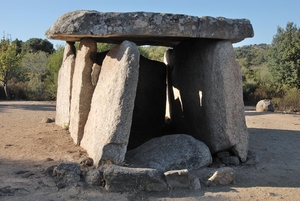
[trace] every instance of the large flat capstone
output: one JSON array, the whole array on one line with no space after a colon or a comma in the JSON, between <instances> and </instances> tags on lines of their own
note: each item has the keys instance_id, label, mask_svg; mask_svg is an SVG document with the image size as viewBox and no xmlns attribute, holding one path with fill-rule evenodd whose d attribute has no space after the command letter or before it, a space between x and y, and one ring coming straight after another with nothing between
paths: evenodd
<instances>
[{"instance_id":1,"label":"large flat capstone","mask_svg":"<svg viewBox=\"0 0 300 201\"><path fill-rule=\"evenodd\" d=\"M132 12L128 13L110 12L102 12L87 10L80 10L63 14L46 32L47 38L68 41L78 41L83 38L92 37L98 42L115 43L120 43L125 40L129 40L139 45L155 45L176 46L182 41L188 38L199 38L222 39L229 40L232 42L239 42L246 38L254 36L253 28L249 20L245 19L232 19L221 17L216 18L207 16L200 17L178 14L172 14L145 12Z\"/></svg>"}]
</instances>

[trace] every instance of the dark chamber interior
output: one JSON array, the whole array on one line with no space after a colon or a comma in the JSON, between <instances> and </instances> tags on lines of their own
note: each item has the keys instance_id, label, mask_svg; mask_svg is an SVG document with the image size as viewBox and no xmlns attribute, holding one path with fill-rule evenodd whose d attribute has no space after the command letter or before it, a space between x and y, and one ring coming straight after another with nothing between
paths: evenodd
<instances>
[{"instance_id":1,"label":"dark chamber interior","mask_svg":"<svg viewBox=\"0 0 300 201\"><path fill-rule=\"evenodd\" d=\"M147 141L153 138L162 136L166 134L165 125L166 97L166 74L167 68L165 64L161 62L148 59L140 55L140 60L139 77L134 108L130 136L129 141L127 149L130 150L135 148Z\"/></svg>"}]
</instances>

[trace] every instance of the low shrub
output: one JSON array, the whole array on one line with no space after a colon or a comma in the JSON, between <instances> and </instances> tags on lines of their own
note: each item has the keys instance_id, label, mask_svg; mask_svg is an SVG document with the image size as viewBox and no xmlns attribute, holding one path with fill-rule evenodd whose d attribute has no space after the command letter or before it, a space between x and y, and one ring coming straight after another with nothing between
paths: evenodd
<instances>
[{"instance_id":1,"label":"low shrub","mask_svg":"<svg viewBox=\"0 0 300 201\"><path fill-rule=\"evenodd\" d=\"M276 110L285 111L300 111L300 90L295 88L293 88L286 91L285 92L284 96L279 98L278 97L272 99L273 105L274 105Z\"/></svg>"}]
</instances>

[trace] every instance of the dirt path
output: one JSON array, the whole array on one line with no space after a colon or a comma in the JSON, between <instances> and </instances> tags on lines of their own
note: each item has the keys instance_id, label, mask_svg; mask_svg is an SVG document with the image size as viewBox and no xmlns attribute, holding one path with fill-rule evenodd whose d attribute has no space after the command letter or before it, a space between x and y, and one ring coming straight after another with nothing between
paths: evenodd
<instances>
[{"instance_id":1,"label":"dirt path","mask_svg":"<svg viewBox=\"0 0 300 201\"><path fill-rule=\"evenodd\" d=\"M86 154L84 150L74 145L67 131L57 126L53 123L40 123L44 117L55 118L55 102L14 102L0 101L0 200L126 200L250 200L300 200L300 115L275 113L258 113L246 110L246 118L250 136L250 150L259 156L260 161L257 166L243 166L233 167L236 174L235 184L229 186L206 188L197 191L179 190L162 193L125 193L121 194L105 192L102 188L88 188L84 186L78 186L58 190L51 177L44 175L44 170L52 165L56 165L63 161L73 161L78 162Z\"/></svg>"}]
</instances>

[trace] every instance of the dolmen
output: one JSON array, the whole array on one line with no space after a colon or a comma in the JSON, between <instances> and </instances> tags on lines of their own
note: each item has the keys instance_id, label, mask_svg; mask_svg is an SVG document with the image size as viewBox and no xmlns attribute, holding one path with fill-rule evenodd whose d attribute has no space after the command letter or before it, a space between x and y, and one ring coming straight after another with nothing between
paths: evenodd
<instances>
[{"instance_id":1,"label":"dolmen","mask_svg":"<svg viewBox=\"0 0 300 201\"><path fill-rule=\"evenodd\" d=\"M98 168L109 164L123 167L128 162L127 166L137 168L150 168L163 172L181 169L191 169L211 165L211 154L228 151L236 156L242 162L246 162L248 151L248 133L245 121L242 93L242 77L240 67L237 62L232 44L254 35L251 23L246 19L229 19L221 17L201 17L173 14L142 12L118 13L80 10L64 14L46 31L47 38L66 41L62 63L58 77L56 116L56 124L68 129L74 142L85 149ZM150 60L140 55L138 47L142 45L161 46L169 47L162 62ZM97 52L97 43L111 43L116 45L106 52ZM145 149L145 154L140 154ZM151 156L150 151L155 151Z\"/></svg>"}]
</instances>

